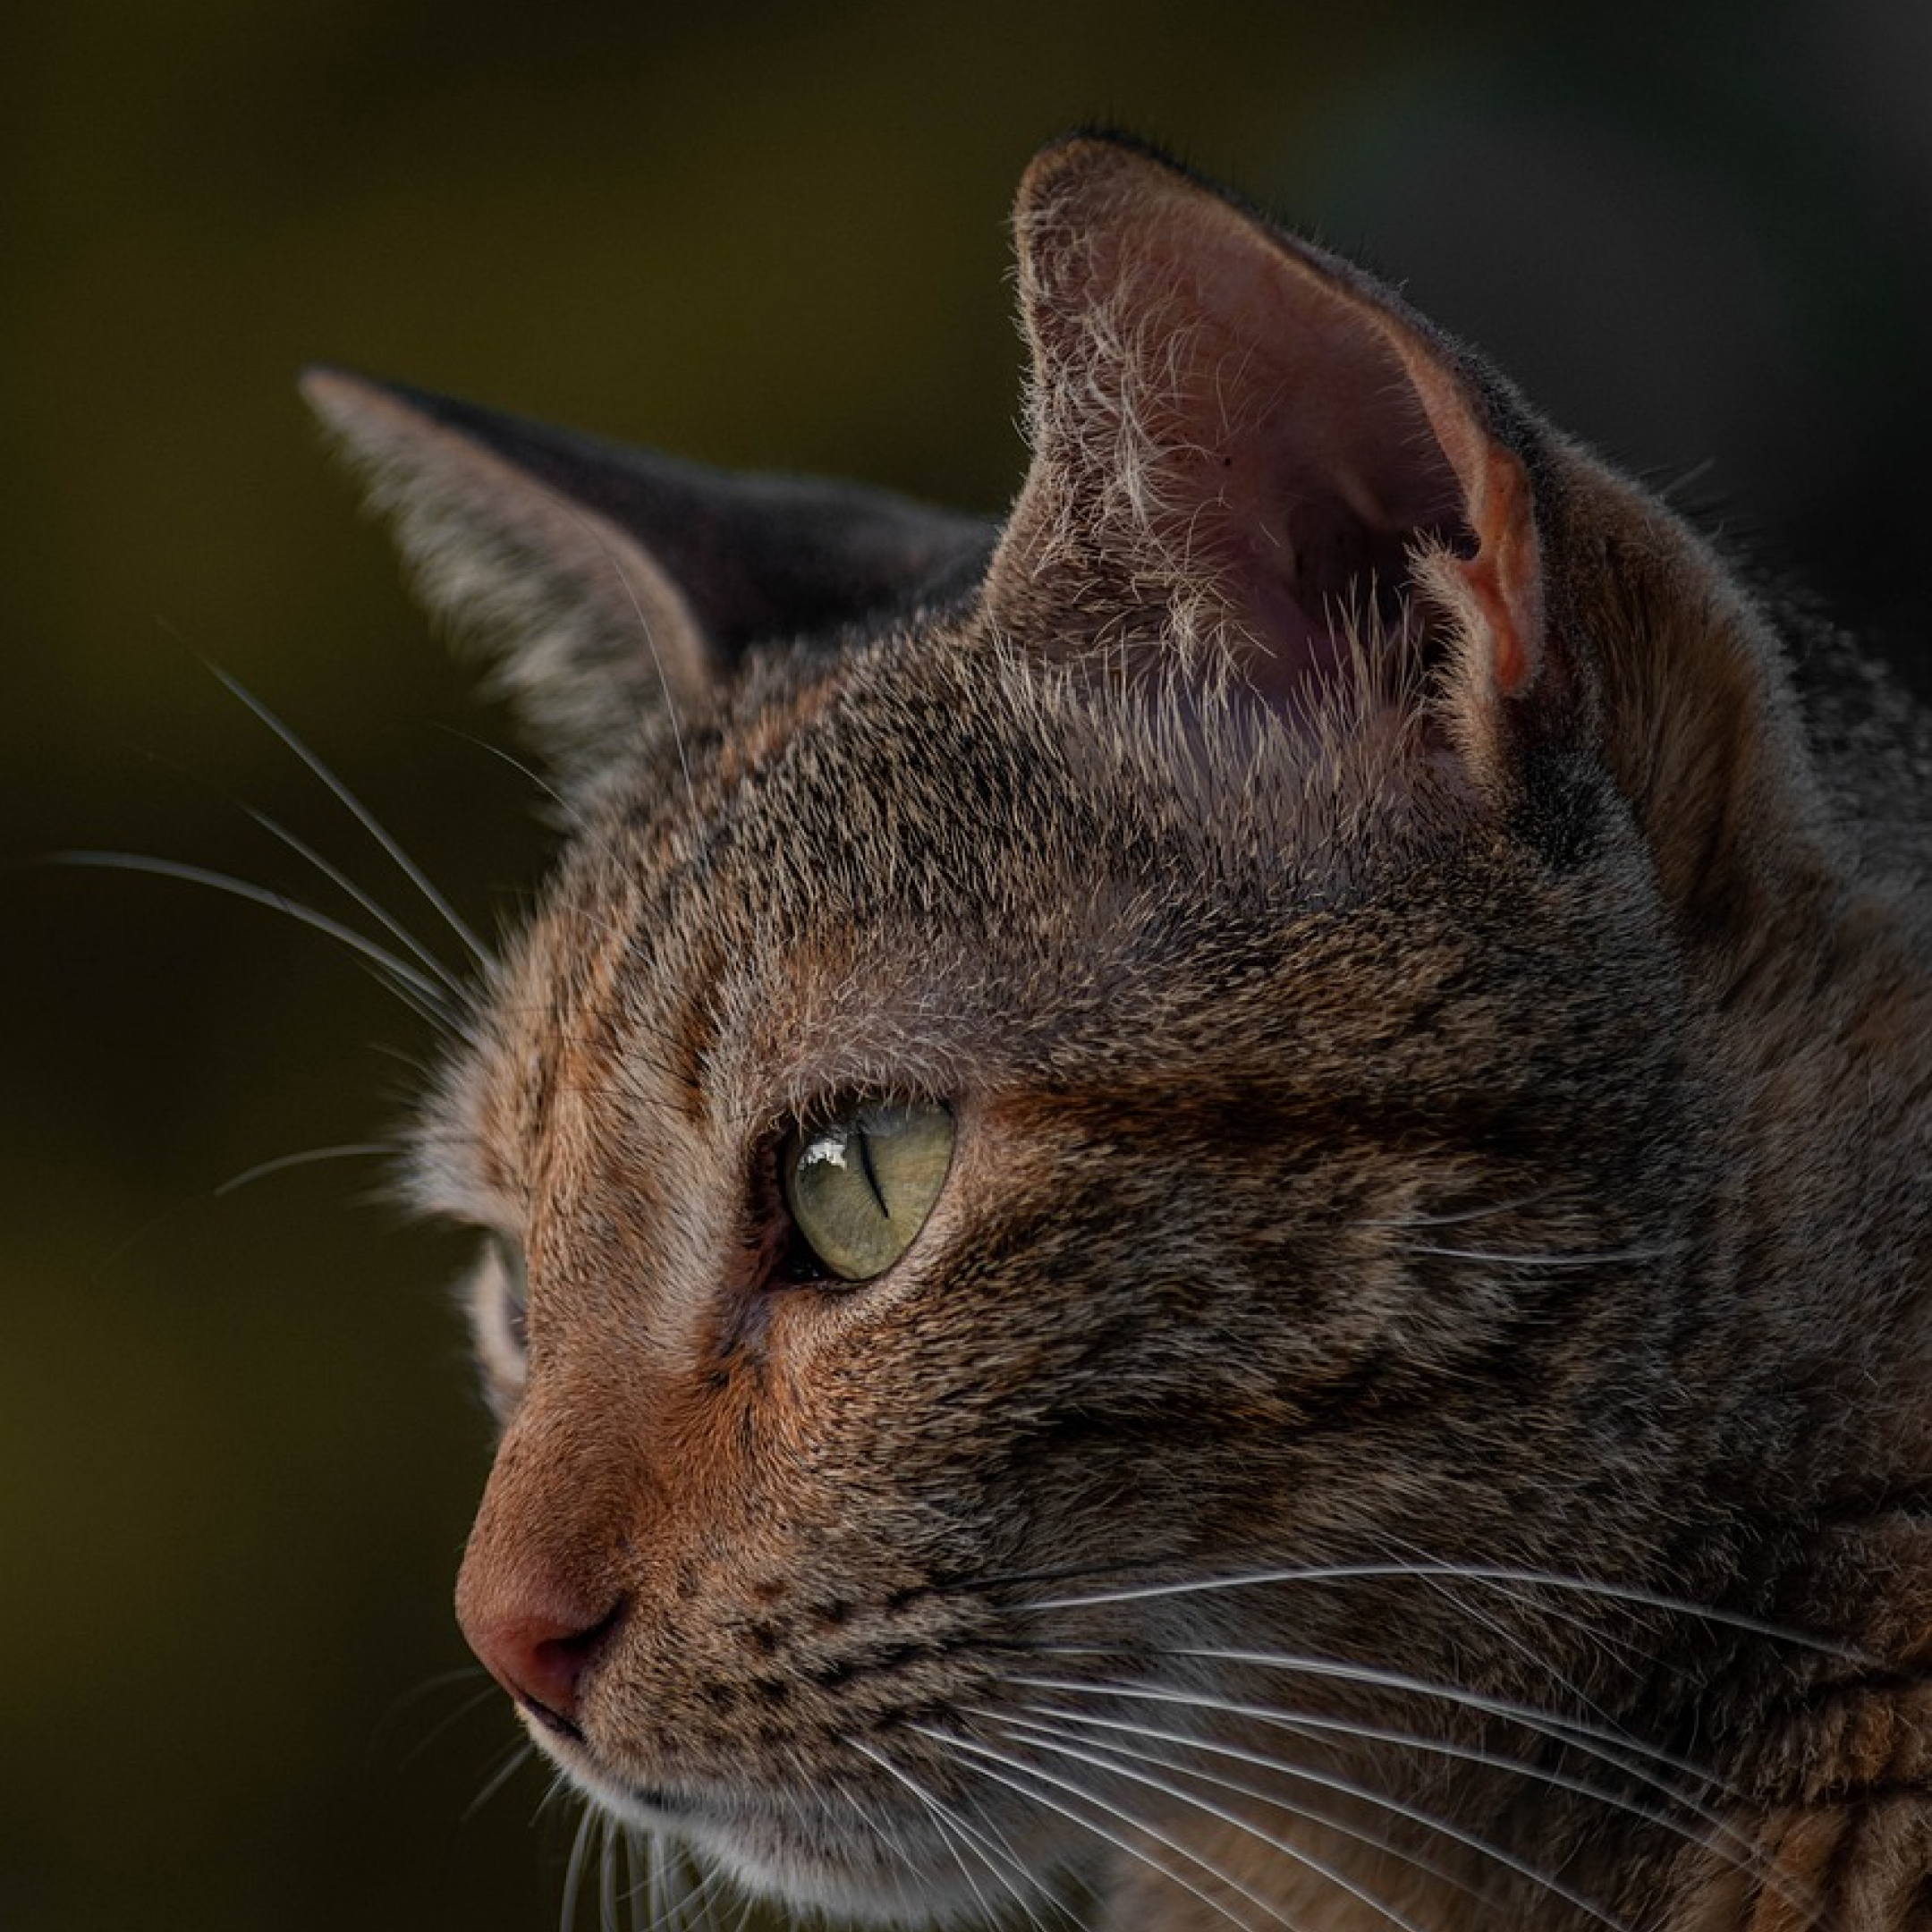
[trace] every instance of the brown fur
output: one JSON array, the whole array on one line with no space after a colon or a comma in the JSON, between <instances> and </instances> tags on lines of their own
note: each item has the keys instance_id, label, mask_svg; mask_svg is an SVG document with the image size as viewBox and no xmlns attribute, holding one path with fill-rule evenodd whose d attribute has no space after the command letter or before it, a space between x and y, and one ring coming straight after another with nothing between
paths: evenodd
<instances>
[{"instance_id":1,"label":"brown fur","mask_svg":"<svg viewBox=\"0 0 1932 1932\"><path fill-rule=\"evenodd\" d=\"M1801 702L1775 620L1665 509L1564 440L1380 287L1127 145L1089 139L1048 149L1021 191L1021 291L1035 360L1033 470L997 545L966 522L849 493L787 550L788 485L726 486L431 400L324 374L316 399L385 480L445 598L517 606L506 661L572 791L572 830L545 903L489 987L428 1109L418 1186L426 1206L487 1227L528 1267L527 1317L498 1258L479 1275L479 1335L506 1427L459 1589L463 1624L555 1758L601 1802L794 1903L915 1923L1019 1910L1123 1932L1629 1928L1631 1932L1899 1932L1932 1926L1932 1301L1927 1181L1932 1002L1921 932L1924 733L1879 686ZM790 1275L775 1157L786 1127L870 1097L945 1105L958 1136L945 1190L900 1261L854 1288ZM795 615L733 626L776 573Z\"/></svg>"}]
</instances>

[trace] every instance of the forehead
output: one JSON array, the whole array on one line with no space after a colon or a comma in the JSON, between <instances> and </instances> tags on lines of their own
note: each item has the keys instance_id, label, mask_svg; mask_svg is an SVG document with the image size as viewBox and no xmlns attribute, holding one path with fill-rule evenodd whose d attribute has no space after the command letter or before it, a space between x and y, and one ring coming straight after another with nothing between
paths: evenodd
<instances>
[{"instance_id":1,"label":"forehead","mask_svg":"<svg viewBox=\"0 0 1932 1932\"><path fill-rule=\"evenodd\" d=\"M1109 686L1104 676L1029 659L981 635L886 639L826 664L773 660L709 716L660 722L634 761L610 775L514 955L476 1047L445 1086L460 1104L438 1114L450 1140L528 1146L556 1091L609 1097L623 1108L698 1115L739 1138L843 1092L922 1090L941 1097L1004 1080L1072 1080L1172 1056L1176 1033L1249 1023L1258 990L1278 984L1301 936L1360 892L1367 771L1268 718Z\"/></svg>"}]
</instances>

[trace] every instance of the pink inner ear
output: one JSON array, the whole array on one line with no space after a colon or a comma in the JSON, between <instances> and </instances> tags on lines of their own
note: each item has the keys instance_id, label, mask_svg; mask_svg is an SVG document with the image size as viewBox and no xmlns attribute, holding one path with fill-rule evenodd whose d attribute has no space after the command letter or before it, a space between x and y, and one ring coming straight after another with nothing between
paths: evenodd
<instances>
[{"instance_id":1,"label":"pink inner ear","mask_svg":"<svg viewBox=\"0 0 1932 1932\"><path fill-rule=\"evenodd\" d=\"M1519 462L1495 442L1459 364L1390 293L1347 265L1274 231L1185 175L1129 147L1079 139L1043 154L1028 175L1018 209L1022 298L1035 352L1035 467L995 563L989 590L1038 631L1043 597L1061 595L1050 627L1077 640L1120 611L1169 606L1160 633L1216 633L1241 676L1276 708L1310 713L1337 691L1394 697L1449 654L1492 695L1521 691L1535 673L1540 642L1540 582L1527 480ZM1219 655L1181 652L1160 661L1211 665Z\"/></svg>"},{"instance_id":2,"label":"pink inner ear","mask_svg":"<svg viewBox=\"0 0 1932 1932\"><path fill-rule=\"evenodd\" d=\"M1188 505L1190 566L1210 574L1237 631L1251 646L1243 665L1251 684L1276 704L1306 699L1335 676L1355 641L1394 657L1428 650L1434 615L1413 593L1410 556L1417 544L1439 544L1467 558L1479 549L1466 489L1398 352L1377 324L1279 253L1265 280L1245 276L1244 300L1192 336L1193 371L1170 393L1174 459L1192 474L1170 505Z\"/></svg>"}]
</instances>

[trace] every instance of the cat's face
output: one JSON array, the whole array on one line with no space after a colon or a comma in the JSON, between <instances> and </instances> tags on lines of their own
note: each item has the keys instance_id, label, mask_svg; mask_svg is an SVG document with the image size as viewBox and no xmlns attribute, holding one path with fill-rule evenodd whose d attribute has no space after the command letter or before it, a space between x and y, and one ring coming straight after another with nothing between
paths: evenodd
<instances>
[{"instance_id":1,"label":"cat's face","mask_svg":"<svg viewBox=\"0 0 1932 1932\"><path fill-rule=\"evenodd\" d=\"M1436 1550L1445 1512L1468 1534L1522 1506L1504 1479L1574 1456L1574 1420L1538 1382L1628 1343L1608 1319L1516 1340L1570 1295L1564 1275L1513 1283L1433 1252L1615 1253L1634 1240L1625 1200L1602 1201L1582 1152L1652 1128L1662 1043L1577 1000L1554 1012L1537 987L1577 968L1564 913L1530 865L1504 862L1525 984L1482 987L1476 960L1505 936L1434 907L1415 877L1433 862L1411 826L1382 826L1390 850L1338 877L1331 770L1292 733L1254 733L1232 711L1187 746L1157 709L947 628L886 637L826 668L774 682L726 722L688 712L682 767L648 758L589 818L429 1132L439 1199L503 1232L528 1289L492 1253L478 1286L506 1436L465 1566L459 1605L474 1643L522 1694L553 1708L538 1734L595 1792L791 1894L886 1908L969 1891L920 1792L970 1811L1041 1873L1086 1848L1071 1823L988 1779L945 1738L965 1712L1038 1698L1027 1678L1115 1675L1131 1660L1290 1624L1331 1651L1361 1614L1347 1592L1240 1592L1041 1607L1120 1588ZM1614 1057L1623 1078L1595 1106L1576 1100ZM908 1224L863 1245L902 1198ZM1214 793L1238 785L1238 836Z\"/></svg>"},{"instance_id":2,"label":"cat's face","mask_svg":"<svg viewBox=\"0 0 1932 1932\"><path fill-rule=\"evenodd\" d=\"M689 1841L762 1890L868 1917L954 1918L1098 1873L1127 1841L1178 1885L1206 1817L1273 1809L1271 1833L1379 1856L1410 1828L1385 1792L1441 1821L1493 1813L1521 1763L1488 1735L1510 1699L1624 1706L1654 1667L1641 1646L1608 1646L1540 1576L1657 1578L1694 1407L1658 1340L1688 1319L1689 1209L1719 1160L1690 1021L1760 885L1751 855L1792 832L1750 621L1682 533L1533 424L1385 294L1131 149L1088 141L1043 157L1021 199L1022 280L1036 359L1033 472L1003 533L869 496L686 473L450 405L323 376L318 400L387 471L448 594L534 612L507 675L549 728L572 801L571 837L540 911L509 951L426 1112L418 1173L425 1204L488 1231L473 1289L481 1354L504 1432L458 1592L463 1627L557 1762L606 1806ZM1536 1855L1554 1873L1578 1824L1546 1780ZM1736 802L1693 829L1682 806L1695 784ZM1442 1740L1470 1737L1445 1789Z\"/></svg>"}]
</instances>

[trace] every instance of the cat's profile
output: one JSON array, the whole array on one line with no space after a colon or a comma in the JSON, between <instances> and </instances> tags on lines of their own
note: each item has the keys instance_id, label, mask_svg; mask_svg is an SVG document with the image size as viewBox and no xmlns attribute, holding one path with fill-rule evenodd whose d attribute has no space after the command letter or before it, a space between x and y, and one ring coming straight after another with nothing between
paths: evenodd
<instances>
[{"instance_id":1,"label":"cat's profile","mask_svg":"<svg viewBox=\"0 0 1932 1932\"><path fill-rule=\"evenodd\" d=\"M1034 162L1015 218L1031 377L1031 470L1003 528L856 489L696 470L417 393L318 371L309 395L374 478L437 603L484 631L568 801L569 837L542 904L489 980L425 1108L413 1183L423 1206L481 1230L475 1328L504 1435L458 1590L463 1628L546 1750L595 1801L762 1893L849 1919L1169 1931L1899 1931L1932 1927L1932 991L1924 933L1927 740L1900 703L1826 638L1792 636L1662 504L1569 442L1382 286L1127 142L1082 136Z\"/></svg>"}]
</instances>

